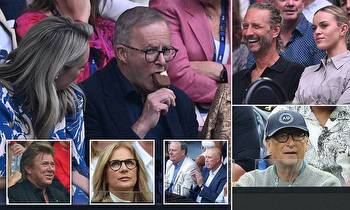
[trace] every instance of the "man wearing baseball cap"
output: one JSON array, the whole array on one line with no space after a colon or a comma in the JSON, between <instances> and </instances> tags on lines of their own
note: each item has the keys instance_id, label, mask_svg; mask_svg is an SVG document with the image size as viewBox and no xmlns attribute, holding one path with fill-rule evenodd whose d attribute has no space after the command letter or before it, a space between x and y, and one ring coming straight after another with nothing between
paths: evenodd
<instances>
[{"instance_id":1,"label":"man wearing baseball cap","mask_svg":"<svg viewBox=\"0 0 350 210\"><path fill-rule=\"evenodd\" d=\"M302 115L297 112L288 110L284 110L270 115L266 127L265 137L267 146L270 153L273 164L264 170L256 170L246 173L240 178L236 184L236 186L252 186L285 187L300 186L298 187L309 186L341 186L339 179L327 172L318 169L308 164L304 160L305 151L307 151L309 131Z\"/></svg>"}]
</instances>

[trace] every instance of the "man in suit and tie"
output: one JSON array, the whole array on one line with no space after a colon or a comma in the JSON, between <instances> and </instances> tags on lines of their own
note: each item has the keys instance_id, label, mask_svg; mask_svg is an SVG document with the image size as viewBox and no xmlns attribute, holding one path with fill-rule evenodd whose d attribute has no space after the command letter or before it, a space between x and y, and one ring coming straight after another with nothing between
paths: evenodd
<instances>
[{"instance_id":1,"label":"man in suit and tie","mask_svg":"<svg viewBox=\"0 0 350 210\"><path fill-rule=\"evenodd\" d=\"M224 187L227 182L227 165L224 165L222 162L221 148L215 147L207 148L205 154L205 166L202 171L202 173L194 169L191 173L192 179L196 182L197 186L192 190L191 195L192 199L199 203L212 203L219 202L218 197L223 190Z\"/></svg>"},{"instance_id":2,"label":"man in suit and tie","mask_svg":"<svg viewBox=\"0 0 350 210\"><path fill-rule=\"evenodd\" d=\"M187 157L188 147L185 142L175 141L170 141L168 148L169 159L166 164L166 172L165 177L166 189L168 192L176 194L187 197L189 196L191 187L195 184L191 177L190 172L196 168L196 164L191 158Z\"/></svg>"}]
</instances>

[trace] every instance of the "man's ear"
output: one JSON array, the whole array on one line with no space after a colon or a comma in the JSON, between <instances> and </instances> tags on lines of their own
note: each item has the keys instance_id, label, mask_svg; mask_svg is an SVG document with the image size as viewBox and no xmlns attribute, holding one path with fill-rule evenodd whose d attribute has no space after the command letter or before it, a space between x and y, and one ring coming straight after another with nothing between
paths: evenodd
<instances>
[{"instance_id":1,"label":"man's ear","mask_svg":"<svg viewBox=\"0 0 350 210\"><path fill-rule=\"evenodd\" d=\"M266 145L266 147L269 155L271 153L270 150L271 144L271 140L269 140L265 139Z\"/></svg>"},{"instance_id":2,"label":"man's ear","mask_svg":"<svg viewBox=\"0 0 350 210\"><path fill-rule=\"evenodd\" d=\"M128 61L127 57L128 57L126 49L123 45L117 44L118 45L114 45L115 54L116 58L118 58L119 61L123 63L127 63L127 59Z\"/></svg>"},{"instance_id":3,"label":"man's ear","mask_svg":"<svg viewBox=\"0 0 350 210\"><path fill-rule=\"evenodd\" d=\"M32 171L30 167L26 166L25 169L25 170L28 175L32 174Z\"/></svg>"},{"instance_id":4,"label":"man's ear","mask_svg":"<svg viewBox=\"0 0 350 210\"><path fill-rule=\"evenodd\" d=\"M281 30L281 26L279 25L274 26L272 28L272 32L273 38L277 38L280 34Z\"/></svg>"}]
</instances>

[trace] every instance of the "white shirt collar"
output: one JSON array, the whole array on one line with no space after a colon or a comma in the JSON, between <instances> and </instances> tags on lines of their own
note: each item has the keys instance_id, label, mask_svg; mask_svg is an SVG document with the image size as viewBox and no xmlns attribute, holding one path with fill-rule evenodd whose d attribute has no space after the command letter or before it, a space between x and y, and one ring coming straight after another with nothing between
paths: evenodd
<instances>
[{"instance_id":1,"label":"white shirt collar","mask_svg":"<svg viewBox=\"0 0 350 210\"><path fill-rule=\"evenodd\" d=\"M222 167L222 162L219 167L214 171L210 170L209 173L211 175L215 176L218 172L221 167Z\"/></svg>"},{"instance_id":2,"label":"white shirt collar","mask_svg":"<svg viewBox=\"0 0 350 210\"><path fill-rule=\"evenodd\" d=\"M113 202L122 203L130 203L130 201L125 200L121 199L110 192L109 193L109 194Z\"/></svg>"}]
</instances>

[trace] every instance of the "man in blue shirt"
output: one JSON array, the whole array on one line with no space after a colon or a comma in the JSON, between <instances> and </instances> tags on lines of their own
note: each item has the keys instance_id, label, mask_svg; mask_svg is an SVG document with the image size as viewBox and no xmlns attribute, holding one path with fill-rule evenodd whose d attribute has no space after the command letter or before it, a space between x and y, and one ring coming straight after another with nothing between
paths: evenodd
<instances>
[{"instance_id":1,"label":"man in blue shirt","mask_svg":"<svg viewBox=\"0 0 350 210\"><path fill-rule=\"evenodd\" d=\"M312 24L309 22L307 20L302 13L304 6L304 0L291 0L287 1L283 0L272 0L273 5L280 11L283 17L283 21L280 35L281 39L282 48L280 50L280 55L289 60L295 63L301 64L303 67L307 67L313 65L319 64L321 59L326 55L324 51L318 49L313 38L313 33ZM254 58L253 54L249 54L248 58L248 62L247 66L251 66L254 62Z\"/></svg>"},{"instance_id":2,"label":"man in blue shirt","mask_svg":"<svg viewBox=\"0 0 350 210\"><path fill-rule=\"evenodd\" d=\"M169 159L166 164L165 182L167 190L170 193L176 194L187 197L189 196L190 190L195 183L192 179L190 174L192 170L196 169L196 164L191 158L187 157L188 147L185 142L175 141L170 141L168 148Z\"/></svg>"}]
</instances>

